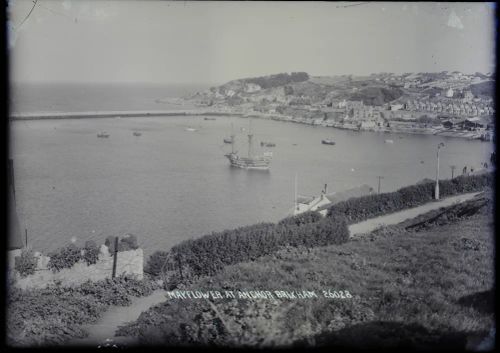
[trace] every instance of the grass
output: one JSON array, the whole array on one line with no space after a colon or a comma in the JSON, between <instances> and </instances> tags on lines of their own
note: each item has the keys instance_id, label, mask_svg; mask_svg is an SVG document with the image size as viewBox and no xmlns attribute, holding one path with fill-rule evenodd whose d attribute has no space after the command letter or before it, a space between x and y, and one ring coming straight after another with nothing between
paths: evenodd
<instances>
[{"instance_id":1,"label":"grass","mask_svg":"<svg viewBox=\"0 0 500 353\"><path fill-rule=\"evenodd\" d=\"M462 349L469 335L486 334L494 323L492 300L494 281L494 255L493 220L490 208L483 208L478 214L443 225L431 225L419 231L406 231L403 225L387 227L341 245L329 246L310 250L288 248L254 261L227 267L220 273L189 286L193 290L313 290L320 294L324 290L348 290L354 298L341 300L322 298L307 300L219 300L210 304L198 301L172 300L159 305L142 314L138 321L121 329L121 334L139 334L143 343L184 344L214 344L228 346L278 346L330 344L356 346L370 345L387 347L404 346L415 348L455 346ZM226 324L217 326L220 320Z\"/></svg>"}]
</instances>

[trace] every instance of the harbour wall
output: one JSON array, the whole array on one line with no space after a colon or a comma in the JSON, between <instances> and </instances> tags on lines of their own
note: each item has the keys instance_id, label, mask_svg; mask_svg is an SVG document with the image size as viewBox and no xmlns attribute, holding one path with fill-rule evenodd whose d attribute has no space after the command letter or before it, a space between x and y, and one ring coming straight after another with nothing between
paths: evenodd
<instances>
[{"instance_id":1,"label":"harbour wall","mask_svg":"<svg viewBox=\"0 0 500 353\"><path fill-rule=\"evenodd\" d=\"M37 265L34 274L22 278L17 271L11 270L11 275L14 281L14 286L22 289L35 288L43 288L49 285L58 284L62 286L72 286L80 284L90 280L95 281L111 278L113 267L113 256L110 254L107 246L102 245L100 251L98 259L95 264L87 265L84 261L80 261L69 268L62 269L58 272L54 272L47 267L50 258L38 252L34 253L37 258ZM143 277L143 265L144 259L143 250L139 249L124 251L117 252L116 276L125 275L141 280ZM20 252L12 252L9 257L9 268L14 270L15 257L20 255Z\"/></svg>"},{"instance_id":2,"label":"harbour wall","mask_svg":"<svg viewBox=\"0 0 500 353\"><path fill-rule=\"evenodd\" d=\"M134 112L96 112L74 113L54 113L32 114L14 114L10 115L10 120L33 120L56 119L78 119L101 118L119 118L142 117L156 117L179 116L243 116L243 113L213 112L190 110L184 111L154 111L146 112L142 111Z\"/></svg>"}]
</instances>

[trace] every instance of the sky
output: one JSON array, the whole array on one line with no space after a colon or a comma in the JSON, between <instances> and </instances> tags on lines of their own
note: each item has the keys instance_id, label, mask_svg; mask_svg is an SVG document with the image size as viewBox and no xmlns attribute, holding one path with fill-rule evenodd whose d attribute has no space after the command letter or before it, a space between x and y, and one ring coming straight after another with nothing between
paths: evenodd
<instances>
[{"instance_id":1,"label":"sky","mask_svg":"<svg viewBox=\"0 0 500 353\"><path fill-rule=\"evenodd\" d=\"M494 71L495 55L494 5L490 3L346 2L215 2L39 0L28 17L34 3L30 0L9 0L9 43L11 83L90 83L219 84L234 79L288 72L304 71L314 76L351 74L364 75L380 72L415 72L460 71L466 73Z\"/></svg>"}]
</instances>

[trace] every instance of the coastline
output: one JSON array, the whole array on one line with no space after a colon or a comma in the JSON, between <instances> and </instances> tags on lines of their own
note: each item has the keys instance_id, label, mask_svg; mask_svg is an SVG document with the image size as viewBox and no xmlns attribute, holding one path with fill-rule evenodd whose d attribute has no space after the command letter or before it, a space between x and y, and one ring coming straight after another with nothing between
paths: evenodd
<instances>
[{"instance_id":1,"label":"coastline","mask_svg":"<svg viewBox=\"0 0 500 353\"><path fill-rule=\"evenodd\" d=\"M421 128L404 129L379 127L377 128L359 128L353 125L343 125L332 122L324 123L318 123L313 120L297 119L284 115L261 113L257 112L245 113L236 111L224 110L206 110L200 109L192 109L160 111L107 111L85 112L54 112L32 113L13 113L9 117L12 121L21 120L42 120L65 119L115 118L147 117L190 116L232 116L246 118L252 118L267 119L284 122L290 122L300 124L316 126L329 127L339 129L355 131L362 131L381 132L389 134L405 134L432 135L465 139L470 140L481 140L481 133L472 131L456 131L443 129Z\"/></svg>"}]
</instances>

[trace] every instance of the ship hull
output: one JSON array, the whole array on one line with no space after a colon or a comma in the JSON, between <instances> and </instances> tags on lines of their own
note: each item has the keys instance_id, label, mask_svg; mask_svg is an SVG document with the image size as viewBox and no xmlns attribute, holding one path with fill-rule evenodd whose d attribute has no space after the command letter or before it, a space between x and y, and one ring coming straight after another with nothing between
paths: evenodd
<instances>
[{"instance_id":1,"label":"ship hull","mask_svg":"<svg viewBox=\"0 0 500 353\"><path fill-rule=\"evenodd\" d=\"M230 154L225 155L228 159L230 161L230 165L233 167L244 169L267 170L269 169L270 162L271 162L270 158L262 157L258 157L248 158L240 157L235 154L230 153Z\"/></svg>"}]
</instances>

